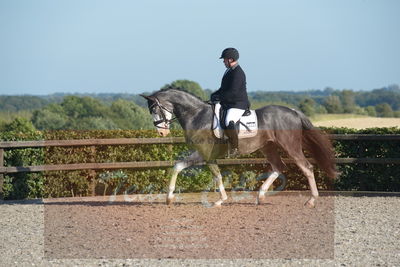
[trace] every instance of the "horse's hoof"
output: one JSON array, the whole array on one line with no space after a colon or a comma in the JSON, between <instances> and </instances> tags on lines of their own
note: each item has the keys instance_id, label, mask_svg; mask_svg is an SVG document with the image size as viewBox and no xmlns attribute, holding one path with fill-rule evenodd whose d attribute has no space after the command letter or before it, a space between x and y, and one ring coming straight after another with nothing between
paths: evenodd
<instances>
[{"instance_id":1,"label":"horse's hoof","mask_svg":"<svg viewBox=\"0 0 400 267\"><path fill-rule=\"evenodd\" d=\"M221 207L223 202L224 201L220 200L216 202L215 202L213 206L214 207Z\"/></svg>"},{"instance_id":2,"label":"horse's hoof","mask_svg":"<svg viewBox=\"0 0 400 267\"><path fill-rule=\"evenodd\" d=\"M315 208L315 206L314 201L310 199L310 201L309 199L306 203L305 201L304 207L305 206L309 208Z\"/></svg>"},{"instance_id":3,"label":"horse's hoof","mask_svg":"<svg viewBox=\"0 0 400 267\"><path fill-rule=\"evenodd\" d=\"M265 201L265 196L263 195L259 196L261 195L258 195L256 200L256 204L259 205L263 204Z\"/></svg>"},{"instance_id":4,"label":"horse's hoof","mask_svg":"<svg viewBox=\"0 0 400 267\"><path fill-rule=\"evenodd\" d=\"M166 202L167 205L169 205L173 203L175 198L176 197L170 197L172 198L167 197Z\"/></svg>"}]
</instances>

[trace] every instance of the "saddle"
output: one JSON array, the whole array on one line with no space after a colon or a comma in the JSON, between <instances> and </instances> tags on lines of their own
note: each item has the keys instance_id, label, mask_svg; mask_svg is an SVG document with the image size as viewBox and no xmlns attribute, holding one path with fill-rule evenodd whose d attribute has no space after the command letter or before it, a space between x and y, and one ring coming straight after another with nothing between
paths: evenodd
<instances>
[{"instance_id":1,"label":"saddle","mask_svg":"<svg viewBox=\"0 0 400 267\"><path fill-rule=\"evenodd\" d=\"M242 116L239 121L239 130L238 137L239 139L250 138L256 136L258 131L258 122L256 112L253 110L246 110ZM214 134L218 139L222 139L222 138L226 139L228 138L224 133L225 126L223 122L224 122L226 113L222 108L220 103L216 103L213 107L213 118L212 129Z\"/></svg>"}]
</instances>

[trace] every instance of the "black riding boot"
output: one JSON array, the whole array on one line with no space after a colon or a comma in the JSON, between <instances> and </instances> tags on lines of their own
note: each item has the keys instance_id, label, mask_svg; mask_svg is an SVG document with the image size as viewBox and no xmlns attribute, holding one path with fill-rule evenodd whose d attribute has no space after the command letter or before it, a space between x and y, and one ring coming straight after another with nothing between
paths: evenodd
<instances>
[{"instance_id":1,"label":"black riding boot","mask_svg":"<svg viewBox=\"0 0 400 267\"><path fill-rule=\"evenodd\" d=\"M230 121L225 131L225 133L228 137L229 141L229 148L230 146L229 152L229 156L235 156L239 155L238 148L238 133L239 129L238 126L234 121Z\"/></svg>"}]
</instances>

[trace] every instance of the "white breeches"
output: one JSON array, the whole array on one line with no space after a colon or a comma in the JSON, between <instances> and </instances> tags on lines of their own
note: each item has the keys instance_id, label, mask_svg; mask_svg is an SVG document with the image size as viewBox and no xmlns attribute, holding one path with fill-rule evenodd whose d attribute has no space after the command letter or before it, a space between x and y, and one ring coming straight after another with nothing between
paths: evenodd
<instances>
[{"instance_id":1,"label":"white breeches","mask_svg":"<svg viewBox=\"0 0 400 267\"><path fill-rule=\"evenodd\" d=\"M229 108L231 109L228 109L225 122L225 125L228 126L230 121L234 121L236 123L241 117L244 114L245 110L241 109L233 108Z\"/></svg>"}]
</instances>

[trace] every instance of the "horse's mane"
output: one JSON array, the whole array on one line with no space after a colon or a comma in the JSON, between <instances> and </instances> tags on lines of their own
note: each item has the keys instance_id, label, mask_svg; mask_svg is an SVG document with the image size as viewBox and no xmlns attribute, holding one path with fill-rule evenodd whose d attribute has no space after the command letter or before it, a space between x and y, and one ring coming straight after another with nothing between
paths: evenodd
<instances>
[{"instance_id":1,"label":"horse's mane","mask_svg":"<svg viewBox=\"0 0 400 267\"><path fill-rule=\"evenodd\" d=\"M208 103L202 99L198 96L194 94L191 92L190 92L183 88L177 87L166 87L168 88L164 88L154 93L155 94L159 93L159 92L176 91L182 92L191 96L204 103Z\"/></svg>"}]
</instances>

